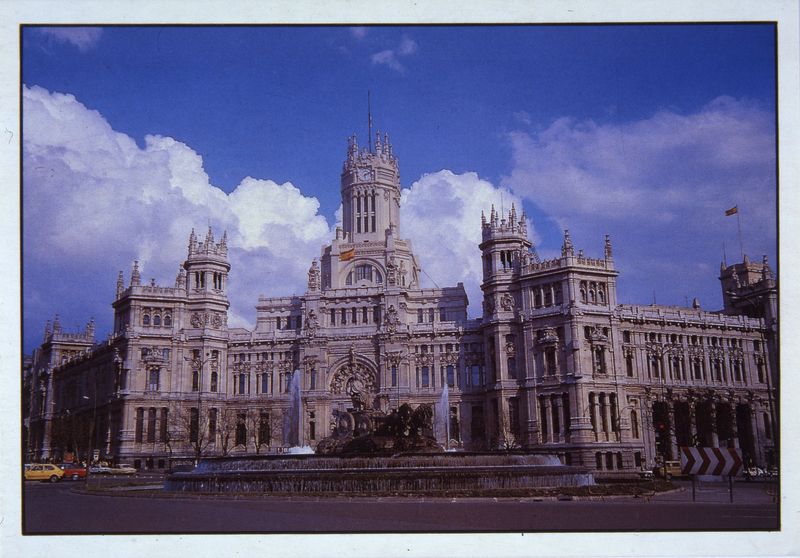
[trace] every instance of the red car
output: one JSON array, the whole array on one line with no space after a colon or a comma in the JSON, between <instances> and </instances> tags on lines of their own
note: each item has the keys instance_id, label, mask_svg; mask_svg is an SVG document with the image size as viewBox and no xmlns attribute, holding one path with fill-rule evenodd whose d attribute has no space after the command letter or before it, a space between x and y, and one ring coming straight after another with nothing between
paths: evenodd
<instances>
[{"instance_id":1,"label":"red car","mask_svg":"<svg viewBox=\"0 0 800 558\"><path fill-rule=\"evenodd\" d=\"M87 473L86 468L78 463L64 463L58 465L64 472L64 479L70 479L74 481L86 478Z\"/></svg>"}]
</instances>

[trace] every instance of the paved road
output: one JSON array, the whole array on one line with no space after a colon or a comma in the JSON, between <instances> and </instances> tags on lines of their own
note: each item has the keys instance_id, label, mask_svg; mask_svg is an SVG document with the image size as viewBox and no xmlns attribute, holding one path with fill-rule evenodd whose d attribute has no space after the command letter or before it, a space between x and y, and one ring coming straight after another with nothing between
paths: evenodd
<instances>
[{"instance_id":1,"label":"paved road","mask_svg":"<svg viewBox=\"0 0 800 558\"><path fill-rule=\"evenodd\" d=\"M130 495L92 495L74 491L75 486L65 482L57 484L27 483L24 489L24 530L26 534L59 533L209 533L416 532L499 531L503 532L619 530L623 531L744 529L761 530L778 528L778 507L773 501L774 484L736 483L734 490L735 503L729 503L726 484L703 485L697 493L698 503L691 502L691 485L684 483L685 491L660 495L647 499L625 498L621 499L560 501L527 499L477 499L335 498L313 499L268 497L258 498L174 497L165 498L151 491Z\"/></svg>"}]
</instances>

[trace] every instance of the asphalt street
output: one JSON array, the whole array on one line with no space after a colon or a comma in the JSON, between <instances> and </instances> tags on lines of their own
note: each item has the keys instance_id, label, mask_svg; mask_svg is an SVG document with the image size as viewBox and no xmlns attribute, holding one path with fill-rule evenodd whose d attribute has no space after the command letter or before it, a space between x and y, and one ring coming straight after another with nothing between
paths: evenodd
<instances>
[{"instance_id":1,"label":"asphalt street","mask_svg":"<svg viewBox=\"0 0 800 558\"><path fill-rule=\"evenodd\" d=\"M726 483L701 484L696 493L697 501L693 502L690 482L677 483L684 490L641 498L625 497L621 498L554 500L527 498L347 498L166 496L158 490L123 491L98 495L83 493L81 483L62 482L55 485L27 482L23 488L23 530L24 534L179 533L312 533L395 532L533 532L717 530L774 530L780 527L775 483L734 483L734 503L730 503Z\"/></svg>"}]
</instances>

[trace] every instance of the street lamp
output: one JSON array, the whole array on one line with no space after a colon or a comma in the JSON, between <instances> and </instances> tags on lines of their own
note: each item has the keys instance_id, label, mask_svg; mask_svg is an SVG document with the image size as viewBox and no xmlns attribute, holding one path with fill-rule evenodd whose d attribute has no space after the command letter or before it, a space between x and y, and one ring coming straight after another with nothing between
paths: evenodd
<instances>
[{"instance_id":1,"label":"street lamp","mask_svg":"<svg viewBox=\"0 0 800 558\"><path fill-rule=\"evenodd\" d=\"M95 383L95 388L93 402L93 407L92 420L89 426L87 444L86 469L85 483L88 487L89 479L89 469L96 443L96 428L97 404L97 399L96 380ZM82 399L87 400L93 399L86 395L81 395Z\"/></svg>"}]
</instances>

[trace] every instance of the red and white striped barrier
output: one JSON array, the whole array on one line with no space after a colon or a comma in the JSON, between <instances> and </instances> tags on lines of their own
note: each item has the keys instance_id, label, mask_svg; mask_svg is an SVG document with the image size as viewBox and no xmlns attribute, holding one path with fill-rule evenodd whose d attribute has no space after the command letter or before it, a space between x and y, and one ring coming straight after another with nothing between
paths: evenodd
<instances>
[{"instance_id":1,"label":"red and white striped barrier","mask_svg":"<svg viewBox=\"0 0 800 558\"><path fill-rule=\"evenodd\" d=\"M743 462L740 448L692 447L680 447L681 459L682 474L703 475L732 476L741 473Z\"/></svg>"}]
</instances>

